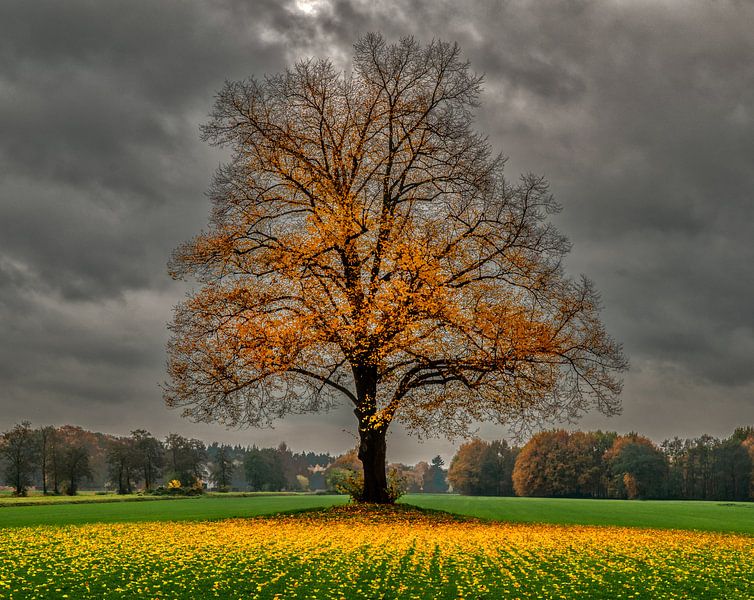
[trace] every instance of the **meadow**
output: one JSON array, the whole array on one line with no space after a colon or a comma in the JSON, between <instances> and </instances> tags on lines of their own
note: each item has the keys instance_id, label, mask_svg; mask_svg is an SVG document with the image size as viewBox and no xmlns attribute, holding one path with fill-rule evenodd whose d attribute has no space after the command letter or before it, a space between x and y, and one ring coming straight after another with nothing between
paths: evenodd
<instances>
[{"instance_id":1,"label":"meadow","mask_svg":"<svg viewBox=\"0 0 754 600\"><path fill-rule=\"evenodd\" d=\"M505 498L472 498L443 495L410 495L394 508L372 508L347 504L345 496L301 496L211 497L161 501L0 507L0 598L291 598L326 599L409 598L754 598L754 542L751 504L588 501ZM701 527L739 533L624 527L624 521ZM496 519L489 520L434 510L430 507ZM580 519L580 525L561 524ZM585 524L598 519L600 526Z\"/></svg>"},{"instance_id":2,"label":"meadow","mask_svg":"<svg viewBox=\"0 0 754 600\"><path fill-rule=\"evenodd\" d=\"M147 495L138 493L132 494L120 495L110 492L83 491L74 496L62 495L45 495L35 492L28 495L17 497L8 492L4 491L0 493L0 508L12 506L22 506L60 504L75 504L121 502L168 501L195 498L191 496ZM297 492L231 492L227 493L207 492L201 497L221 497L225 498L278 496L300 496L305 494Z\"/></svg>"},{"instance_id":3,"label":"meadow","mask_svg":"<svg viewBox=\"0 0 754 600\"><path fill-rule=\"evenodd\" d=\"M347 502L347 497L343 496L302 495L214 496L162 499L159 501L138 501L139 496L133 496L134 501L110 502L105 500L66 504L41 504L30 506L0 506L0 528L43 525L72 525L92 523L136 522L147 521L181 521L214 520L238 517L249 517L284 512L326 507Z\"/></svg>"},{"instance_id":4,"label":"meadow","mask_svg":"<svg viewBox=\"0 0 754 600\"><path fill-rule=\"evenodd\" d=\"M587 499L496 497L477 497L436 494L406 496L405 501L415 506L440 510L487 519L524 523L542 523L568 525L591 525L713 531L722 532L754 534L754 502L681 501L591 500Z\"/></svg>"},{"instance_id":5,"label":"meadow","mask_svg":"<svg viewBox=\"0 0 754 600\"><path fill-rule=\"evenodd\" d=\"M469 497L446 494L412 494L402 497L401 503L478 518L517 523L541 523L571 525L590 525L694 530L754 534L754 503L705 502L697 501L634 501L534 498ZM209 520L254 516L327 507L348 502L347 497L303 494L253 494L209 494L201 497L179 498L140 496L102 496L88 495L75 497L71 503L66 502L66 497L35 497L20 500L38 502L37 506L14 506L4 498L0 500L0 528L41 525L63 525L110 522ZM144 501L155 497L159 502Z\"/></svg>"}]
</instances>

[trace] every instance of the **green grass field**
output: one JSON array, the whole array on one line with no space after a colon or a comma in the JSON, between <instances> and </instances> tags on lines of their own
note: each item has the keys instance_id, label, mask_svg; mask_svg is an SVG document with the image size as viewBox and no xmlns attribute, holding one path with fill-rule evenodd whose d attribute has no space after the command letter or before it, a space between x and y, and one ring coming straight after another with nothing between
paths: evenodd
<instances>
[{"instance_id":1,"label":"green grass field","mask_svg":"<svg viewBox=\"0 0 754 600\"><path fill-rule=\"evenodd\" d=\"M154 521L0 528L0 598L97 600L107 598L279 600L285 599L328 600L547 599L562 598L655 600L673 598L691 600L748 600L754 597L754 536L726 533L610 527L547 525L467 519L441 512L425 512L406 504L394 508L348 505L261 518L162 522ZM64 508L172 508L228 506L245 499L247 512L291 508L315 501L344 501L338 497L304 496L255 498L209 498L168 502L44 506L1 509L7 513L35 513ZM454 499L438 497L426 500L452 504Z\"/></svg>"},{"instance_id":2,"label":"green grass field","mask_svg":"<svg viewBox=\"0 0 754 600\"><path fill-rule=\"evenodd\" d=\"M468 497L443 494L406 496L403 501L419 507L428 508L487 519L524 523L537 523L614 526L711 531L754 534L754 503L739 503L696 501L645 501L527 498Z\"/></svg>"},{"instance_id":3,"label":"green grass field","mask_svg":"<svg viewBox=\"0 0 754 600\"><path fill-rule=\"evenodd\" d=\"M101 523L150 521L186 521L213 520L237 517L248 517L275 513L324 507L348 502L345 496L322 496L310 495L282 496L264 495L251 497L237 496L221 497L213 496L186 498L144 502L98 502L63 504L44 504L29 506L7 506L0 508L0 528L42 525L75 525L89 523Z\"/></svg>"},{"instance_id":4,"label":"green grass field","mask_svg":"<svg viewBox=\"0 0 754 600\"><path fill-rule=\"evenodd\" d=\"M527 598L588 598L650 600L665 598L747 600L754 597L754 504L466 497L450 495L407 495L396 509L375 510L369 507L348 505L347 496L293 495L213 495L179 499L108 502L108 496L83 496L80 502L0 506L0 598L78 599L123 598L196 599L203 598L327 600L389 598L413 600ZM480 517L485 520L463 520L447 513ZM422 512L410 505L447 512ZM262 519L244 518L287 513Z\"/></svg>"},{"instance_id":5,"label":"green grass field","mask_svg":"<svg viewBox=\"0 0 754 600\"><path fill-rule=\"evenodd\" d=\"M473 497L437 494L433 495L406 495L401 501L407 504L492 520L525 523L600 525L671 529L687 529L754 534L754 503L744 503L554 499ZM35 506L0 506L0 527L11 527L41 525L60 525L107 522L210 520L238 517L246 517L331 506L348 502L344 496L293 495L289 496L261 495L208 495L203 497L162 500L158 502L131 501L123 502L108 502L113 496L81 496L82 503L60 504L48 503Z\"/></svg>"},{"instance_id":6,"label":"green grass field","mask_svg":"<svg viewBox=\"0 0 754 600\"><path fill-rule=\"evenodd\" d=\"M57 496L31 495L24 497L18 497L7 495L0 496L0 508L11 506L23 506L73 504L111 502L129 502L172 499L168 496L151 496L107 494L81 493L74 496L61 495Z\"/></svg>"},{"instance_id":7,"label":"green grass field","mask_svg":"<svg viewBox=\"0 0 754 600\"><path fill-rule=\"evenodd\" d=\"M121 502L131 502L154 501L185 499L190 497L184 496L138 495L140 494L120 495L113 493L105 493L85 491L74 496L60 495L44 495L36 493L21 497L16 497L9 493L0 493L0 508L8 506L22 506L46 504L67 504ZM208 492L205 497L253 497L276 496L298 496L307 494L296 492L230 492L226 493Z\"/></svg>"}]
</instances>

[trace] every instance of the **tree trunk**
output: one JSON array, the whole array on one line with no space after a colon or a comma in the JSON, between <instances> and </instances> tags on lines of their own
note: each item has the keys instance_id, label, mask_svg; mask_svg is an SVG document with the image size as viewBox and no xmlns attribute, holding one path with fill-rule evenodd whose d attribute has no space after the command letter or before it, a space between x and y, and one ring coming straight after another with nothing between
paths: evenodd
<instances>
[{"instance_id":1,"label":"tree trunk","mask_svg":"<svg viewBox=\"0 0 754 600\"><path fill-rule=\"evenodd\" d=\"M387 490L386 467L386 431L364 428L360 425L360 443L358 456L363 465L364 473L364 487L361 501L385 504L394 502L389 495Z\"/></svg>"},{"instance_id":2,"label":"tree trunk","mask_svg":"<svg viewBox=\"0 0 754 600\"><path fill-rule=\"evenodd\" d=\"M387 424L377 425L370 420L376 411L377 368L372 366L354 368L355 386L359 403L354 412L359 420L359 432L360 440L358 456L362 463L364 472L364 488L360 501L384 504L395 502L388 494L386 472L386 440Z\"/></svg>"},{"instance_id":3,"label":"tree trunk","mask_svg":"<svg viewBox=\"0 0 754 600\"><path fill-rule=\"evenodd\" d=\"M43 495L47 495L48 492L47 487L47 435L46 431L42 428L42 440L41 463L41 470L43 491Z\"/></svg>"},{"instance_id":4,"label":"tree trunk","mask_svg":"<svg viewBox=\"0 0 754 600\"><path fill-rule=\"evenodd\" d=\"M53 438L52 443L50 449L51 454L50 457L50 465L52 468L53 488L53 492L55 495L59 495L59 478L58 451L56 444L55 438Z\"/></svg>"}]
</instances>

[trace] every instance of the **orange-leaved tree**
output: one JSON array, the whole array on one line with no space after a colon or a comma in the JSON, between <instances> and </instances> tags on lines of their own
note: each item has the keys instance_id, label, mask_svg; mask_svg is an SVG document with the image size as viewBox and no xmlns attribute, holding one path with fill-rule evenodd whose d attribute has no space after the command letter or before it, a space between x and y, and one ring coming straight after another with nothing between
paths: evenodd
<instances>
[{"instance_id":1,"label":"orange-leaved tree","mask_svg":"<svg viewBox=\"0 0 754 600\"><path fill-rule=\"evenodd\" d=\"M424 46L409 37L391 45L374 33L357 41L351 70L343 73L327 60L306 60L273 77L226 83L203 130L206 141L232 150L232 160L218 170L210 194L214 206L209 230L177 249L170 266L173 277L193 276L203 285L176 309L168 351L170 380L165 387L165 401L196 420L260 426L286 414L323 410L341 398L353 403L360 440L358 455L364 466L363 501L389 502L385 473L386 431L396 418L420 434L464 434L475 421L491 418L506 423L572 416L593 405L608 414L617 410L620 382L615 375L627 365L620 348L606 333L598 317L598 299L588 279L568 280L560 266L569 244L546 220L557 207L543 178L527 174L514 184L503 177L504 159L493 154L486 139L471 128L471 109L477 105L481 80L461 58L457 45L436 41Z\"/></svg>"}]
</instances>

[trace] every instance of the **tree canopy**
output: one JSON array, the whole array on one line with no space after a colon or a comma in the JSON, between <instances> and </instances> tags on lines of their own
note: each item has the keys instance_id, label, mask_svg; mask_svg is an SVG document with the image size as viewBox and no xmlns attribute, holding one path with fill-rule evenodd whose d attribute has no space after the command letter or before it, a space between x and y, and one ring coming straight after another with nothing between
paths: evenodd
<instances>
[{"instance_id":1,"label":"tree canopy","mask_svg":"<svg viewBox=\"0 0 754 600\"><path fill-rule=\"evenodd\" d=\"M665 496L664 485L668 468L667 459L658 447L649 438L634 433L617 437L613 445L605 454L611 476L612 496L631 498L656 498Z\"/></svg>"},{"instance_id":2,"label":"tree canopy","mask_svg":"<svg viewBox=\"0 0 754 600\"><path fill-rule=\"evenodd\" d=\"M34 432L31 428L31 422L25 421L14 426L11 430L4 432L0 438L0 455L5 461L5 482L14 487L14 495L25 496L28 488L32 481L33 473L38 457L38 450Z\"/></svg>"},{"instance_id":3,"label":"tree canopy","mask_svg":"<svg viewBox=\"0 0 754 600\"><path fill-rule=\"evenodd\" d=\"M588 279L569 280L561 266L570 244L547 220L558 208L543 177L526 174L513 183L503 176L504 160L472 126L472 109L477 106L482 77L472 72L457 45L438 41L423 45L409 37L391 45L374 33L357 40L351 71L341 73L329 60L304 60L278 75L227 83L218 95L210 121L203 128L205 140L233 151L231 161L218 170L210 191L213 207L209 229L176 250L170 269L175 278L194 277L203 286L175 309L165 399L194 419L259 426L290 413L317 411L343 397L352 403L358 419L366 498L385 502L385 432L395 418L422 435L465 435L474 421L493 419L508 425L574 416L593 406L609 415L618 410L621 384L616 374L626 367L625 357L599 321L599 298Z\"/></svg>"},{"instance_id":4,"label":"tree canopy","mask_svg":"<svg viewBox=\"0 0 754 600\"><path fill-rule=\"evenodd\" d=\"M490 443L479 439L474 439L466 443L462 444L451 462L448 474L448 481L453 487L453 491L465 495L504 496L513 496L512 474L519 448L511 448L505 440L496 440Z\"/></svg>"}]
</instances>

